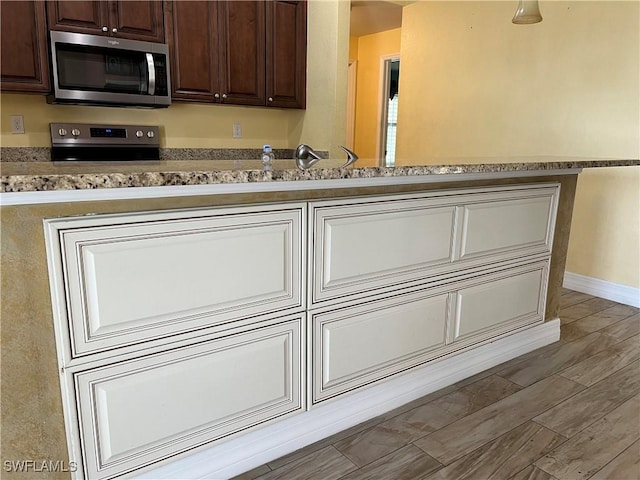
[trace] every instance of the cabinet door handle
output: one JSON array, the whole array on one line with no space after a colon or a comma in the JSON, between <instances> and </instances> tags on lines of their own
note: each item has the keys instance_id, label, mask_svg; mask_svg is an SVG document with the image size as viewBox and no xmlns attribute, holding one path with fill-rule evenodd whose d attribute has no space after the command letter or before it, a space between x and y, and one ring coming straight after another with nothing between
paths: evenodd
<instances>
[{"instance_id":1,"label":"cabinet door handle","mask_svg":"<svg viewBox=\"0 0 640 480\"><path fill-rule=\"evenodd\" d=\"M113 33L117 33L118 29L117 31L117 28L113 28L112 31Z\"/></svg>"},{"instance_id":2,"label":"cabinet door handle","mask_svg":"<svg viewBox=\"0 0 640 480\"><path fill-rule=\"evenodd\" d=\"M102 29L103 32L108 32L108 28L107 26L103 26Z\"/></svg>"},{"instance_id":3,"label":"cabinet door handle","mask_svg":"<svg viewBox=\"0 0 640 480\"><path fill-rule=\"evenodd\" d=\"M214 96L215 99L219 99L220 98L220 94L219 93L215 93Z\"/></svg>"},{"instance_id":4,"label":"cabinet door handle","mask_svg":"<svg viewBox=\"0 0 640 480\"><path fill-rule=\"evenodd\" d=\"M273 102L273 98L271 97L269 97L268 100L269 102Z\"/></svg>"},{"instance_id":5,"label":"cabinet door handle","mask_svg":"<svg viewBox=\"0 0 640 480\"><path fill-rule=\"evenodd\" d=\"M222 95L222 98L225 99L227 98L227 94L226 93Z\"/></svg>"}]
</instances>

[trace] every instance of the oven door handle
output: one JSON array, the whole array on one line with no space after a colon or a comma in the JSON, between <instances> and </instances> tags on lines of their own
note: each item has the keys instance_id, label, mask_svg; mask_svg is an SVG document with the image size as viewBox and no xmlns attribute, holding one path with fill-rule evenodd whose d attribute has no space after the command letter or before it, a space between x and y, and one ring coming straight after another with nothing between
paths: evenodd
<instances>
[{"instance_id":1,"label":"oven door handle","mask_svg":"<svg viewBox=\"0 0 640 480\"><path fill-rule=\"evenodd\" d=\"M155 93L156 78L155 73L155 67L154 63L153 54L149 53L146 53L146 57L148 70L148 95L154 95Z\"/></svg>"}]
</instances>

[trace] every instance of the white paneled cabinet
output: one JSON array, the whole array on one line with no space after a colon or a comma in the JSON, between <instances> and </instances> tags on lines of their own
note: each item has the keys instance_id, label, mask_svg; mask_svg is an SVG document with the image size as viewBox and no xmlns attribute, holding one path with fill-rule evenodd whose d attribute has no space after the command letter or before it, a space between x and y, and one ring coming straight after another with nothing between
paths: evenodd
<instances>
[{"instance_id":1,"label":"white paneled cabinet","mask_svg":"<svg viewBox=\"0 0 640 480\"><path fill-rule=\"evenodd\" d=\"M306 323L305 302L306 204L210 208L52 219L45 223L65 419L71 456L80 466L74 478L102 479L113 478L258 425L306 410Z\"/></svg>"},{"instance_id":2,"label":"white paneled cabinet","mask_svg":"<svg viewBox=\"0 0 640 480\"><path fill-rule=\"evenodd\" d=\"M487 336L491 336L498 332L508 331L520 326L543 320L548 272L548 260L512 269L468 282L464 282L456 291L456 302L451 331L451 341L459 341L470 338L477 340Z\"/></svg>"},{"instance_id":3,"label":"white paneled cabinet","mask_svg":"<svg viewBox=\"0 0 640 480\"><path fill-rule=\"evenodd\" d=\"M408 289L402 293L357 305L336 309L313 311L310 315L312 338L311 350L313 371L313 403L317 403L340 394L372 383L424 363L429 360L521 328L542 322L544 318L544 307L549 260L544 260L529 264L519 265L485 275L472 276L462 280L458 279L444 286L424 289Z\"/></svg>"},{"instance_id":4,"label":"white paneled cabinet","mask_svg":"<svg viewBox=\"0 0 640 480\"><path fill-rule=\"evenodd\" d=\"M342 309L311 315L312 331L312 363L314 384L313 401L317 402L359 387L422 363L432 356L431 352L445 345L450 302L447 293L434 295L430 292L412 292Z\"/></svg>"},{"instance_id":5,"label":"white paneled cabinet","mask_svg":"<svg viewBox=\"0 0 640 480\"><path fill-rule=\"evenodd\" d=\"M243 431L297 413L432 361L543 322L559 185L546 183L520 186L483 187L317 201L93 216L45 220L45 230L65 417L71 459L81 465L74 478L111 479Z\"/></svg>"},{"instance_id":6,"label":"white paneled cabinet","mask_svg":"<svg viewBox=\"0 0 640 480\"><path fill-rule=\"evenodd\" d=\"M310 206L310 218L313 225L310 272L309 297L313 307L369 296L372 291L388 291L413 284L438 281L460 271L481 271L488 266L534 255L550 255L552 246L559 187L555 185L541 184L537 186L438 191L426 194L406 195L314 202Z\"/></svg>"},{"instance_id":7,"label":"white paneled cabinet","mask_svg":"<svg viewBox=\"0 0 640 480\"><path fill-rule=\"evenodd\" d=\"M303 307L304 205L294 204L286 207L236 208L184 211L180 212L76 218L48 222L59 241L64 285L59 285L68 295L67 327L72 333L69 348L73 358L156 339L213 326L223 329L232 322L257 315Z\"/></svg>"},{"instance_id":8,"label":"white paneled cabinet","mask_svg":"<svg viewBox=\"0 0 640 480\"><path fill-rule=\"evenodd\" d=\"M304 406L302 394L303 377L302 352L302 315L296 317L262 322L252 329L226 336L134 360L81 371L73 375L79 399L78 404L80 430L84 439L82 452L86 460L86 470L89 478L109 478L208 442L287 414L301 411Z\"/></svg>"}]
</instances>

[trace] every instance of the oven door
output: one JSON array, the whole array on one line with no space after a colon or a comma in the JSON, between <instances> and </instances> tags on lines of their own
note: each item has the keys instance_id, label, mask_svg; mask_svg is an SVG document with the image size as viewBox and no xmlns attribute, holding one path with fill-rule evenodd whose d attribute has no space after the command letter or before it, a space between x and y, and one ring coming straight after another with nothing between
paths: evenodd
<instances>
[{"instance_id":1,"label":"oven door","mask_svg":"<svg viewBox=\"0 0 640 480\"><path fill-rule=\"evenodd\" d=\"M168 50L166 45L160 44L64 32L50 31L51 42L54 94L52 100L56 103L84 103L106 105L168 106L170 102L168 72Z\"/></svg>"}]
</instances>

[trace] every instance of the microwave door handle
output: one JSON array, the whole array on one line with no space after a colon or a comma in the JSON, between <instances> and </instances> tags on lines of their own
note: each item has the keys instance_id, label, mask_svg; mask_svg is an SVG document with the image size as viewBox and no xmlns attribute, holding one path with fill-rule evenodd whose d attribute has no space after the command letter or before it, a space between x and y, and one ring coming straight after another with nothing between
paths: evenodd
<instances>
[{"instance_id":1,"label":"microwave door handle","mask_svg":"<svg viewBox=\"0 0 640 480\"><path fill-rule=\"evenodd\" d=\"M155 91L156 78L155 75L155 68L153 56L151 53L146 53L146 57L148 70L148 76L149 80L148 85L148 95L154 95Z\"/></svg>"}]
</instances>

